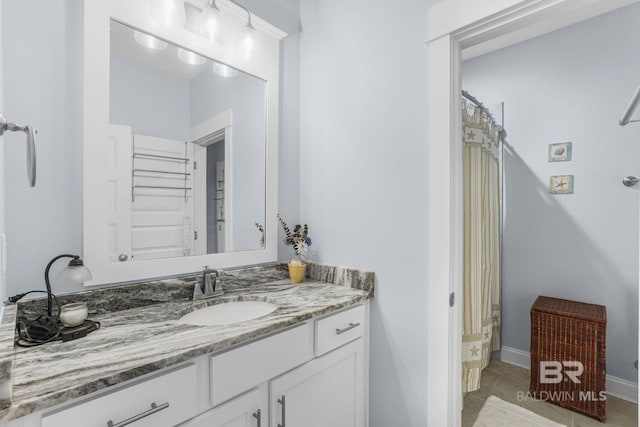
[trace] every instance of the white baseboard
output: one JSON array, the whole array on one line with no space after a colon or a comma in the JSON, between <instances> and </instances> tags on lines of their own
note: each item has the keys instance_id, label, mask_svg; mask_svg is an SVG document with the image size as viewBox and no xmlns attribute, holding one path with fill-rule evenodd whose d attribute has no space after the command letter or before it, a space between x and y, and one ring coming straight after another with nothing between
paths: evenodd
<instances>
[{"instance_id":1,"label":"white baseboard","mask_svg":"<svg viewBox=\"0 0 640 427\"><path fill-rule=\"evenodd\" d=\"M634 403L638 404L638 384L627 380L609 375L606 375L606 389L607 395L611 396ZM530 369L530 354L531 353L507 346L502 346L500 353L500 360L507 363L527 369Z\"/></svg>"}]
</instances>

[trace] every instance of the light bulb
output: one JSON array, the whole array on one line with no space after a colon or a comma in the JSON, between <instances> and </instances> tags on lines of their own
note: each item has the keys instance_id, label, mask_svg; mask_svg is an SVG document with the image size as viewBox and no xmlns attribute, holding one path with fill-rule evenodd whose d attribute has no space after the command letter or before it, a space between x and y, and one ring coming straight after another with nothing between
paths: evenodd
<instances>
[{"instance_id":1,"label":"light bulb","mask_svg":"<svg viewBox=\"0 0 640 427\"><path fill-rule=\"evenodd\" d=\"M219 63L214 61L212 67L213 72L217 75L228 78L236 76L238 74L238 70L235 69L224 64Z\"/></svg>"},{"instance_id":2,"label":"light bulb","mask_svg":"<svg viewBox=\"0 0 640 427\"><path fill-rule=\"evenodd\" d=\"M178 58L183 62L190 65L202 65L206 60L206 58L191 51L181 48L177 48L177 54Z\"/></svg>"},{"instance_id":3,"label":"light bulb","mask_svg":"<svg viewBox=\"0 0 640 427\"><path fill-rule=\"evenodd\" d=\"M156 24L167 26L185 26L186 17L185 8L183 0L152 0L150 3L150 13L153 20Z\"/></svg>"},{"instance_id":4,"label":"light bulb","mask_svg":"<svg viewBox=\"0 0 640 427\"><path fill-rule=\"evenodd\" d=\"M196 32L205 37L212 43L216 42L218 39L220 31L220 14L214 0L210 7L205 5L198 17L197 29Z\"/></svg>"},{"instance_id":5,"label":"light bulb","mask_svg":"<svg viewBox=\"0 0 640 427\"><path fill-rule=\"evenodd\" d=\"M168 44L166 42L148 34L135 30L134 31L134 38L138 44L150 49L157 50L162 50L167 48Z\"/></svg>"}]
</instances>

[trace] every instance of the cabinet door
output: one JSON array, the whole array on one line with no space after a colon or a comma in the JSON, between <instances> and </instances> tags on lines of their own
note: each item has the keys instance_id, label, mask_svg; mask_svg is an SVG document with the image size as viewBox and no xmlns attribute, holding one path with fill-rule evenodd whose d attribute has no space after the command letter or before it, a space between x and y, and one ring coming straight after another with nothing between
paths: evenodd
<instances>
[{"instance_id":1,"label":"cabinet door","mask_svg":"<svg viewBox=\"0 0 640 427\"><path fill-rule=\"evenodd\" d=\"M179 426L181 427L267 427L266 398L266 387L262 393L260 389L255 389L213 409Z\"/></svg>"},{"instance_id":2,"label":"cabinet door","mask_svg":"<svg viewBox=\"0 0 640 427\"><path fill-rule=\"evenodd\" d=\"M361 427L365 426L363 383L363 339L358 339L271 381L270 388L271 427Z\"/></svg>"}]
</instances>

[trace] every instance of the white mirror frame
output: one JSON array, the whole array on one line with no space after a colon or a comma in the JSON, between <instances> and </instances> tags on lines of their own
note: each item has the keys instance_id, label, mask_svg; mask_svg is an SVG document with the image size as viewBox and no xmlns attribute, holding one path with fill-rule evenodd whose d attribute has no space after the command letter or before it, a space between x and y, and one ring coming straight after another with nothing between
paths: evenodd
<instances>
[{"instance_id":1,"label":"white mirror frame","mask_svg":"<svg viewBox=\"0 0 640 427\"><path fill-rule=\"evenodd\" d=\"M203 38L183 28L152 27L148 21L148 2L144 0L85 0L84 5L84 89L83 146L84 196L83 255L85 263L92 271L94 279L85 286L179 275L199 271L206 265L212 268L225 268L277 261L277 167L279 76L279 52L280 40L287 34L252 14L252 22L256 30L255 56L249 60L239 55L233 46L227 45L210 44ZM109 118L109 83L110 19L118 21L181 46L188 46L195 52L221 62L264 80L266 84L266 133L265 162L266 170L265 201L265 249L164 259L110 263L108 259L108 195L107 169ZM228 31L239 31L247 22L247 15L244 10L227 1L219 1L218 6L238 25L228 26Z\"/></svg>"},{"instance_id":2,"label":"white mirror frame","mask_svg":"<svg viewBox=\"0 0 640 427\"><path fill-rule=\"evenodd\" d=\"M462 398L461 369L463 246L463 208L462 187L463 173L461 131L461 58L484 54L567 26L639 1L637 0L444 0L429 9L427 38L429 59L428 70L429 121L428 145L429 197L430 214L428 220L428 282L427 305L428 321L426 334L429 338L427 352L427 425L455 427L461 425ZM450 308L450 296L455 292L455 304Z\"/></svg>"}]
</instances>

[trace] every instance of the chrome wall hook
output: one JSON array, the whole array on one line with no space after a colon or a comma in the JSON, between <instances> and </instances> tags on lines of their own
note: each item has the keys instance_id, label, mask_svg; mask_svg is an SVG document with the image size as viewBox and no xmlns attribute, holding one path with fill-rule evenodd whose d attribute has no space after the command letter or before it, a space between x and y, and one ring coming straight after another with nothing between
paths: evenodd
<instances>
[{"instance_id":1,"label":"chrome wall hook","mask_svg":"<svg viewBox=\"0 0 640 427\"><path fill-rule=\"evenodd\" d=\"M36 161L35 138L37 131L35 128L29 125L21 126L13 122L7 120L1 112L0 114L0 136L2 136L5 131L21 131L26 133L27 137L27 145L26 149L27 163L27 176L30 187L35 187L36 177Z\"/></svg>"}]
</instances>

